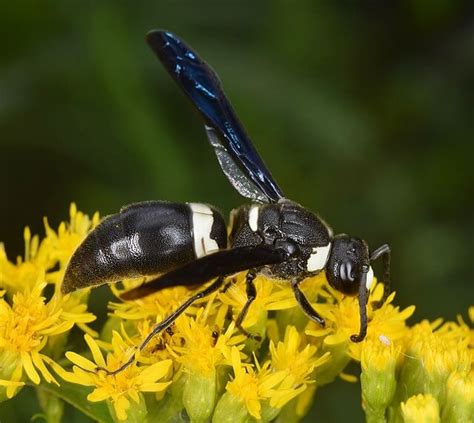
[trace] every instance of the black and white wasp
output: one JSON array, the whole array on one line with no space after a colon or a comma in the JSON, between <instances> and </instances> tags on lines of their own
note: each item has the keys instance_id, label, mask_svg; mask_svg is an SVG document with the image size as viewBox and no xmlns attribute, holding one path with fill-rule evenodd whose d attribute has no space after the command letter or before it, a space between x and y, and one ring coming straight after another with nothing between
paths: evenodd
<instances>
[{"instance_id":1,"label":"black and white wasp","mask_svg":"<svg viewBox=\"0 0 474 423\"><path fill-rule=\"evenodd\" d=\"M230 234L228 235L224 219L217 209L207 204L197 203L175 203L160 201L141 202L124 207L119 213L106 217L85 239L72 256L62 284L62 292L68 293L78 289L140 276L157 276L152 280L122 295L125 300L137 299L168 287L178 286L193 286L213 281L210 285L184 302L177 310L157 325L138 348L143 349L154 336L166 328L195 301L208 295L222 287L227 276L246 270L247 301L237 318L236 325L249 336L241 325L257 293L253 282L259 272L271 278L289 281L297 302L308 317L323 327L326 322L313 308L299 287L301 281L324 270L331 286L345 294L359 297L361 323L359 333L351 336L352 342L361 342L366 335L367 327L366 307L369 289L373 279L373 272L369 262L383 256L385 291L388 294L390 250L386 244L370 253L366 241L343 234L333 236L332 230L320 217L298 204L286 198L261 159L226 97L216 74L195 52L175 35L167 31L155 30L147 35L148 44L171 76L190 99L204 119L206 134L224 173L236 190L251 202L232 211L230 218ZM133 362L133 357L114 372L118 372Z\"/></svg>"}]
</instances>

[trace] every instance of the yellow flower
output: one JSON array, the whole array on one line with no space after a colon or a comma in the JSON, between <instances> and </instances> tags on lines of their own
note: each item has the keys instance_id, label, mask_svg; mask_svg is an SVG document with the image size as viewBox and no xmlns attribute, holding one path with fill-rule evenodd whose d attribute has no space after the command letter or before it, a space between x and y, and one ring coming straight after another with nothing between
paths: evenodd
<instances>
[{"instance_id":1,"label":"yellow flower","mask_svg":"<svg viewBox=\"0 0 474 423\"><path fill-rule=\"evenodd\" d=\"M272 368L278 371L284 371L287 375L280 388L298 388L312 382L311 375L316 367L319 367L331 358L328 352L319 357L316 355L317 347L309 344L307 344L301 349L304 339L298 332L295 327L291 326L286 329L284 341L276 344L270 341L270 351L272 359Z\"/></svg>"},{"instance_id":2,"label":"yellow flower","mask_svg":"<svg viewBox=\"0 0 474 423\"><path fill-rule=\"evenodd\" d=\"M401 407L404 423L436 423L440 421L439 412L439 407L438 403L434 397L428 394L428 395L419 394L411 397L404 403L401 403Z\"/></svg>"},{"instance_id":3,"label":"yellow flower","mask_svg":"<svg viewBox=\"0 0 474 423\"><path fill-rule=\"evenodd\" d=\"M155 362L173 358L173 351L175 351L176 347L183 343L182 338L176 331L175 327L171 326L154 337L143 351L136 357L140 363L151 364ZM120 332L130 347L137 347L153 330L155 323L149 320L142 320L138 321L120 321ZM134 331L135 336L130 336L125 329Z\"/></svg>"},{"instance_id":4,"label":"yellow flower","mask_svg":"<svg viewBox=\"0 0 474 423\"><path fill-rule=\"evenodd\" d=\"M157 322L162 320L174 311L185 301L192 295L193 291L185 287L173 287L164 289L156 293L137 300L122 302L113 302L109 304L109 308L113 311L114 316L127 320L138 320L151 318ZM119 285L109 285L115 296L118 297L124 292L143 283L143 278L141 279L126 280L121 284L125 287L121 289ZM191 307L185 312L189 313L196 307ZM198 305L203 302L197 302Z\"/></svg>"},{"instance_id":5,"label":"yellow flower","mask_svg":"<svg viewBox=\"0 0 474 423\"><path fill-rule=\"evenodd\" d=\"M75 203L71 203L69 211L70 219L68 223L61 222L56 232L50 227L46 218L44 218L44 223L46 234L43 244L48 248L51 267L59 263L59 270L48 274L48 282L60 284L62 281L66 267L72 254L80 243L85 237L89 231L99 224L99 215L97 211L91 219L85 214L77 210Z\"/></svg>"},{"instance_id":6,"label":"yellow flower","mask_svg":"<svg viewBox=\"0 0 474 423\"><path fill-rule=\"evenodd\" d=\"M438 330L445 333L449 332L453 338L467 344L468 349L471 353L471 360L474 361L474 328L471 327L466 323L461 315L457 315L457 322L447 322ZM474 311L474 307L471 307L469 312Z\"/></svg>"},{"instance_id":7,"label":"yellow flower","mask_svg":"<svg viewBox=\"0 0 474 423\"><path fill-rule=\"evenodd\" d=\"M291 403L287 406L291 407L298 417L303 417L309 406L315 391L315 386L308 390L309 384L315 383L315 369L327 363L330 359L330 352L317 354L317 347L306 342L305 336L300 334L294 326L290 326L286 328L284 340L277 343L271 341L269 346L271 357L272 369L278 371L282 371L286 373L286 377L282 382L270 401L270 405L276 408L281 408L291 400L297 397L296 404Z\"/></svg>"},{"instance_id":8,"label":"yellow flower","mask_svg":"<svg viewBox=\"0 0 474 423\"><path fill-rule=\"evenodd\" d=\"M366 372L373 371L383 373L387 370L388 367L394 368L401 352L401 345L395 346L395 344L382 338L378 340L368 340L363 346L361 353L361 364L362 370Z\"/></svg>"},{"instance_id":9,"label":"yellow flower","mask_svg":"<svg viewBox=\"0 0 474 423\"><path fill-rule=\"evenodd\" d=\"M32 237L30 229L27 226L24 231L25 250L24 258L18 256L15 264L8 260L4 246L0 243L0 286L7 289L9 294L26 289L31 289L39 283L43 283L45 279L46 271L50 266L49 253L48 249L44 245L39 243L39 237L36 235Z\"/></svg>"},{"instance_id":10,"label":"yellow flower","mask_svg":"<svg viewBox=\"0 0 474 423\"><path fill-rule=\"evenodd\" d=\"M257 419L261 419L261 401L272 399L279 385L286 376L286 372L282 371L272 372L270 368L270 363L268 360L261 368L257 365L257 371L253 370L253 366L242 364L240 354L237 348L233 346L232 351L232 364L234 372L234 379L226 384L226 390L244 404L249 414Z\"/></svg>"},{"instance_id":11,"label":"yellow flower","mask_svg":"<svg viewBox=\"0 0 474 423\"><path fill-rule=\"evenodd\" d=\"M178 319L173 329L179 337L183 338L183 346L177 346L174 348L176 361L183 364L187 370L198 373L204 376L209 375L218 365L230 365L231 347L240 345L239 349L241 349L246 338L245 336L236 332L234 323L231 322L224 333L213 333L217 332L213 325L207 325L205 316L204 309L200 309L197 314L196 318Z\"/></svg>"},{"instance_id":12,"label":"yellow flower","mask_svg":"<svg viewBox=\"0 0 474 423\"><path fill-rule=\"evenodd\" d=\"M41 242L37 234L32 237L30 229L26 227L24 231L25 253L23 258L18 257L15 263L9 262L4 247L0 243L0 286L7 288L9 295L25 289L32 289L39 283L47 282L52 283L61 283L67 263L73 252L90 229L98 223L99 219L97 212L91 221L87 215L77 211L75 204L70 205L70 223L60 223L57 233L50 227L46 219L44 221L46 236ZM57 263L59 263L59 270L53 270Z\"/></svg>"},{"instance_id":13,"label":"yellow flower","mask_svg":"<svg viewBox=\"0 0 474 423\"><path fill-rule=\"evenodd\" d=\"M405 359L401 374L401 379L407 396L420 392L430 393L436 398L440 406L444 405L446 393L446 382L450 374L454 372L469 374L472 364L472 355L468 348L468 340L457 324L449 323L439 327L441 322L439 320L432 323L423 321L411 328L407 340Z\"/></svg>"},{"instance_id":14,"label":"yellow flower","mask_svg":"<svg viewBox=\"0 0 474 423\"><path fill-rule=\"evenodd\" d=\"M463 333L456 331L457 326L449 325L442 327L436 331L426 320L411 328L408 343L407 353L420 358L423 362L423 368L429 373L440 373L447 374L454 371L469 372L471 365L471 361L468 350L468 339L464 338Z\"/></svg>"},{"instance_id":15,"label":"yellow flower","mask_svg":"<svg viewBox=\"0 0 474 423\"><path fill-rule=\"evenodd\" d=\"M85 338L93 357L94 363L74 352L66 353L67 358L74 363L73 372L59 371L62 378L70 382L95 388L87 397L92 402L107 400L111 402L114 412L119 420L126 420L129 412L138 407L144 407L144 399L141 393L146 392L163 392L172 382L157 382L162 379L170 376L171 360L164 360L148 366L137 366L135 363L116 375L110 375L103 371L97 370L98 367L113 371L128 359L131 352L129 347L123 340L118 333L114 331L112 343L112 352L108 353L105 359L96 341L86 333ZM133 407L130 400L135 401Z\"/></svg>"},{"instance_id":16,"label":"yellow flower","mask_svg":"<svg viewBox=\"0 0 474 423\"><path fill-rule=\"evenodd\" d=\"M249 328L258 324L263 312L273 310L282 310L292 308L296 306L296 302L294 296L288 283L280 283L277 281L268 279L262 275L258 275L254 282L257 293L257 297L251 305L248 311L247 315L242 324L244 328ZM246 271L237 275L235 283L231 283L228 288L224 293L219 294L219 299L225 304L232 307L235 318L242 309L247 299L245 284L245 279Z\"/></svg>"},{"instance_id":17,"label":"yellow flower","mask_svg":"<svg viewBox=\"0 0 474 423\"><path fill-rule=\"evenodd\" d=\"M350 336L359 332L360 325L359 306L357 297L347 297L328 286L327 288L330 294L326 303L315 304L315 308L326 320L326 329L322 329L311 322L306 331L307 334L317 337L325 336L323 344L332 345L348 343L348 352L355 360L360 360L361 343L354 343L349 341ZM380 308L375 310L370 304L379 301L383 294L383 284L377 283L371 292L367 309L369 323L365 341L386 339L389 343L401 338L408 332L405 322L413 313L416 307L410 306L401 311L398 306L391 305L396 293L391 294ZM334 297L335 304L332 303Z\"/></svg>"},{"instance_id":18,"label":"yellow flower","mask_svg":"<svg viewBox=\"0 0 474 423\"><path fill-rule=\"evenodd\" d=\"M12 384L7 387L6 396L10 399L16 392L17 388L23 381L23 370L31 381L36 384L40 384L40 374L48 382L58 383L45 366L45 362L53 366L53 360L40 352L45 346L50 337L64 333L70 330L76 322L88 320L95 317L89 314L71 312L65 313L63 307L66 299L54 295L48 303L42 295L42 291L46 284L38 284L31 292L27 289L23 292L17 292L13 297L11 306L6 300L0 298L0 367L10 369L9 374L3 375L3 379L7 378ZM4 379L3 385L7 384Z\"/></svg>"}]
</instances>

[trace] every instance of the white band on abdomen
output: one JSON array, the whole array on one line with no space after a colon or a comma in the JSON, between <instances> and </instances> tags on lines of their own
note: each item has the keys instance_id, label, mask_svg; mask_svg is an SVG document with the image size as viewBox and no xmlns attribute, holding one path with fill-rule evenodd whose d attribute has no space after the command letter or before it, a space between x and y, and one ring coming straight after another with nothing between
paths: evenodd
<instances>
[{"instance_id":1,"label":"white band on abdomen","mask_svg":"<svg viewBox=\"0 0 474 423\"><path fill-rule=\"evenodd\" d=\"M193 231L194 249L196 258L199 258L213 252L219 250L217 242L210 237L214 220L213 213L210 207L204 204L198 203L188 203L192 213L192 221Z\"/></svg>"}]
</instances>

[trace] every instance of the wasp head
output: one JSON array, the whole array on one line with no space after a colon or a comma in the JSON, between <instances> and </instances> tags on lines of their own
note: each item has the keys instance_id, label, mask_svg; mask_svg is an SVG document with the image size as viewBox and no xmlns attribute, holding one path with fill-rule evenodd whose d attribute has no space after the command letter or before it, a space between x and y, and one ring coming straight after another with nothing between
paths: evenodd
<instances>
[{"instance_id":1,"label":"wasp head","mask_svg":"<svg viewBox=\"0 0 474 423\"><path fill-rule=\"evenodd\" d=\"M326 268L326 273L329 284L334 288L347 295L355 295L358 293L360 284L362 280L362 274L368 272L369 266L369 253L367 244L361 239L350 237L347 235L344 234L336 236L333 240L331 251Z\"/></svg>"}]
</instances>

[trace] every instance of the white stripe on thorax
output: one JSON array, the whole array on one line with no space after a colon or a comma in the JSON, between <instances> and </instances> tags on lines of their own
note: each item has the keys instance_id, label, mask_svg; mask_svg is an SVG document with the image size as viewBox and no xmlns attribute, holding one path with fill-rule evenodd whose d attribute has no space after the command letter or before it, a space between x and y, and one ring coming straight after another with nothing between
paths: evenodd
<instances>
[{"instance_id":1,"label":"white stripe on thorax","mask_svg":"<svg viewBox=\"0 0 474 423\"><path fill-rule=\"evenodd\" d=\"M253 232L256 232L258 229L259 205L252 205L249 210L248 215L248 222L250 227Z\"/></svg>"},{"instance_id":2,"label":"white stripe on thorax","mask_svg":"<svg viewBox=\"0 0 474 423\"><path fill-rule=\"evenodd\" d=\"M192 213L193 238L194 244L194 249L196 257L197 258L204 256L215 251L219 250L217 242L210 237L211 232L214 221L213 213L210 207L204 204L198 203L188 203Z\"/></svg>"},{"instance_id":3,"label":"white stripe on thorax","mask_svg":"<svg viewBox=\"0 0 474 423\"><path fill-rule=\"evenodd\" d=\"M366 287L369 291L373 282L374 277L374 273L373 270L371 266L369 266L369 270L367 274L366 285Z\"/></svg>"},{"instance_id":4,"label":"white stripe on thorax","mask_svg":"<svg viewBox=\"0 0 474 423\"><path fill-rule=\"evenodd\" d=\"M306 267L309 272L313 272L321 270L325 267L330 253L331 247L331 242L326 246L313 248L310 256L307 261Z\"/></svg>"}]
</instances>

